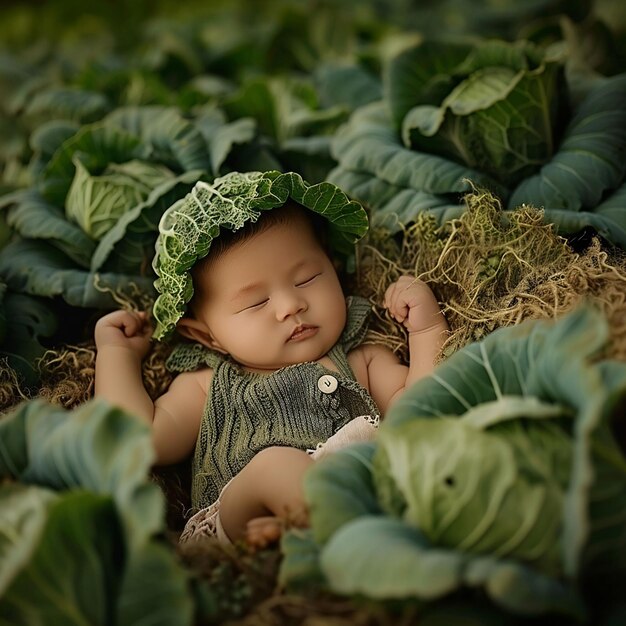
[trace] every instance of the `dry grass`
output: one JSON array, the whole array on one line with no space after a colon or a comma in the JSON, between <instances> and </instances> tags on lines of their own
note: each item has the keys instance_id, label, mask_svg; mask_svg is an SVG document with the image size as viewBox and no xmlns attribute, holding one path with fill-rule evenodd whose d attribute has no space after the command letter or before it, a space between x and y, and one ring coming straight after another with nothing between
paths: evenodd
<instances>
[{"instance_id":1,"label":"dry grass","mask_svg":"<svg viewBox=\"0 0 626 626\"><path fill-rule=\"evenodd\" d=\"M387 316L379 304L387 286L402 274L414 275L429 284L442 304L451 329L442 356L448 356L468 343L480 339L497 328L517 324L528 318L554 318L572 309L585 300L591 301L602 310L608 319L611 331L611 340L606 356L626 361L626 256L619 250L604 250L597 239L583 253L577 253L543 221L542 211L529 207L504 212L495 198L489 194L476 192L466 197L468 209L462 217L437 229L434 219L424 215L404 231L398 242L383 231L374 231L359 249L356 284L358 292L370 300L375 311L368 338L369 342L386 344L404 360L408 357L404 329Z\"/></svg>"},{"instance_id":2,"label":"dry grass","mask_svg":"<svg viewBox=\"0 0 626 626\"><path fill-rule=\"evenodd\" d=\"M23 389L19 379L16 373L9 365L6 359L0 359L0 412L9 410L24 400L28 399L28 395Z\"/></svg>"}]
</instances>

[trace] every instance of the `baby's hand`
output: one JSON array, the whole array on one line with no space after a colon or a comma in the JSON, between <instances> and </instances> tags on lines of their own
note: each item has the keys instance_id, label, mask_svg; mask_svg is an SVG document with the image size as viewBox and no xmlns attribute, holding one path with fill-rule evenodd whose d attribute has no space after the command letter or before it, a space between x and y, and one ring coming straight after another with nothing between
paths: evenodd
<instances>
[{"instance_id":1,"label":"baby's hand","mask_svg":"<svg viewBox=\"0 0 626 626\"><path fill-rule=\"evenodd\" d=\"M447 324L433 293L425 282L410 276L402 276L386 290L383 305L394 319L403 324L409 333L420 333L437 327L446 328Z\"/></svg>"},{"instance_id":2,"label":"baby's hand","mask_svg":"<svg viewBox=\"0 0 626 626\"><path fill-rule=\"evenodd\" d=\"M121 347L131 350L141 358L145 357L149 350L152 328L147 316L146 312L134 312L122 310L107 314L99 320L95 327L95 336L96 348L101 349L105 347Z\"/></svg>"}]
</instances>

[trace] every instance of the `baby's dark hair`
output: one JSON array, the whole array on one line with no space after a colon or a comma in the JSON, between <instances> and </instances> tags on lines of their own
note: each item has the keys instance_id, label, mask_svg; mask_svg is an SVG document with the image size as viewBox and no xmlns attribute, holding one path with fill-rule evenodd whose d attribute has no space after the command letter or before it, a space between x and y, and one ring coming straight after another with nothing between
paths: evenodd
<instances>
[{"instance_id":1,"label":"baby's dark hair","mask_svg":"<svg viewBox=\"0 0 626 626\"><path fill-rule=\"evenodd\" d=\"M313 211L307 209L301 205L289 200L284 206L270 210L262 211L256 222L248 222L241 228L235 231L225 228L221 229L219 236L213 240L209 253L205 258L199 261L196 265L207 264L218 257L231 247L257 234L264 232L274 225L287 223L293 215L298 214L304 216L311 225L314 233L319 242L327 252L327 220Z\"/></svg>"},{"instance_id":2,"label":"baby's dark hair","mask_svg":"<svg viewBox=\"0 0 626 626\"><path fill-rule=\"evenodd\" d=\"M226 228L222 228L218 237L213 240L207 256L197 261L191 271L194 288L194 294L189 304L189 310L193 312L197 298L202 295L197 285L201 284L198 278L212 263L229 249L253 236L264 232L275 225L286 223L296 215L302 215L309 223L316 238L328 256L331 257L328 241L328 221L320 215L293 201L288 201L284 206L262 212L256 222L248 222L241 228L235 231Z\"/></svg>"}]
</instances>

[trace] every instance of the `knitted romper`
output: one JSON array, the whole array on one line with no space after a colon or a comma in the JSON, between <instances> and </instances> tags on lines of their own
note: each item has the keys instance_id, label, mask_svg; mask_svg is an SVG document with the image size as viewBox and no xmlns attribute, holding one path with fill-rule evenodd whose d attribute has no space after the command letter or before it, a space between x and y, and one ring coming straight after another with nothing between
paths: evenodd
<instances>
[{"instance_id":1,"label":"knitted romper","mask_svg":"<svg viewBox=\"0 0 626 626\"><path fill-rule=\"evenodd\" d=\"M213 368L213 377L203 414L192 463L192 509L198 512L187 523L181 541L208 534L228 541L219 521L219 496L230 480L239 473L258 452L270 446L288 446L308 451L315 458L322 455L324 446L335 449L355 440L371 438L378 422L379 410L367 390L358 383L347 359L347 354L361 343L366 333L370 306L364 298L348 297L347 302L347 320L342 336L327 354L338 371L331 370L313 361L284 367L268 375L246 371L230 358L196 343L179 344L168 360L167 367L176 372L192 371L202 367Z\"/></svg>"}]
</instances>

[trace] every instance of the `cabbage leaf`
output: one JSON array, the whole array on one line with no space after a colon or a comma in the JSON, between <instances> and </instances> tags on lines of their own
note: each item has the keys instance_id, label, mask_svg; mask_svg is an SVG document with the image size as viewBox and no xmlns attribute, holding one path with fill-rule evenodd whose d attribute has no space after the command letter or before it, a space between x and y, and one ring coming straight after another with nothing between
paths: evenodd
<instances>
[{"instance_id":1,"label":"cabbage leaf","mask_svg":"<svg viewBox=\"0 0 626 626\"><path fill-rule=\"evenodd\" d=\"M0 282L0 367L4 366L3 360L18 375L21 384L27 387L35 385L39 375L37 361L46 353L45 340L52 336L59 326L58 317L43 299L20 293L16 293Z\"/></svg>"},{"instance_id":2,"label":"cabbage leaf","mask_svg":"<svg viewBox=\"0 0 626 626\"><path fill-rule=\"evenodd\" d=\"M558 151L535 175L521 182L514 190L508 201L509 209L524 203L544 208L547 219L567 232L590 224L609 240L626 248L626 212L623 207L623 199L626 174L626 107L626 74L621 74L604 81L583 101L568 125Z\"/></svg>"},{"instance_id":3,"label":"cabbage leaf","mask_svg":"<svg viewBox=\"0 0 626 626\"><path fill-rule=\"evenodd\" d=\"M125 296L132 302L137 294L151 294L153 290L153 278L138 273L94 272L78 267L58 249L44 241L24 239L11 242L0 253L0 275L9 287L18 294L26 294L50 298L59 296L70 305L83 308L113 308L118 304L112 295Z\"/></svg>"},{"instance_id":4,"label":"cabbage leaf","mask_svg":"<svg viewBox=\"0 0 626 626\"><path fill-rule=\"evenodd\" d=\"M430 210L440 223L452 217L456 217L463 211L458 202L459 195L470 190L469 179L499 192L504 189L486 175L445 158L407 149L401 145L391 124L390 116L384 103L377 102L360 108L351 116L350 121L337 132L332 142L331 151L340 164L329 173L328 179L367 206L373 209L371 216L372 224L388 226L394 233L398 228L398 223L408 223L421 211Z\"/></svg>"},{"instance_id":5,"label":"cabbage leaf","mask_svg":"<svg viewBox=\"0 0 626 626\"><path fill-rule=\"evenodd\" d=\"M26 239L43 240L57 248L82 267L88 268L91 257L95 250L95 244L92 238L77 225L67 220L61 209L45 200L36 190L31 188L17 192L14 196L17 208L10 209L7 214L7 223Z\"/></svg>"},{"instance_id":6,"label":"cabbage leaf","mask_svg":"<svg viewBox=\"0 0 626 626\"><path fill-rule=\"evenodd\" d=\"M193 609L187 577L170 549L157 538L165 529L164 500L159 488L149 480L149 470L154 458L149 428L138 419L101 401L92 401L71 412L51 406L40 399L25 403L0 421L0 478L20 482L4 484L0 488L0 550L3 556L0 566L0 622L26 626L33 623L94 624L136 624L141 619L165 626L191 624Z\"/></svg>"},{"instance_id":7,"label":"cabbage leaf","mask_svg":"<svg viewBox=\"0 0 626 626\"><path fill-rule=\"evenodd\" d=\"M109 497L79 491L69 492L60 496L48 490L32 486L12 485L0 489L0 526L4 530L0 542L3 558L0 574L0 622L22 626L35 623L61 623L71 625L113 623L115 602L124 568L124 563L120 556L123 538L113 503ZM68 597L68 585L72 590L72 596Z\"/></svg>"}]
</instances>

